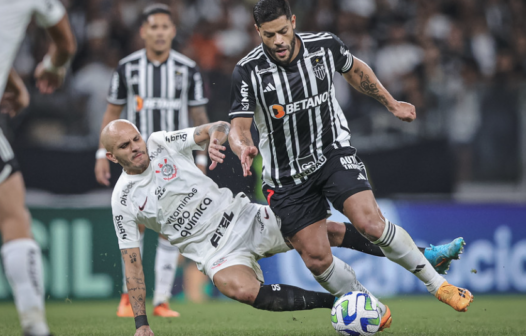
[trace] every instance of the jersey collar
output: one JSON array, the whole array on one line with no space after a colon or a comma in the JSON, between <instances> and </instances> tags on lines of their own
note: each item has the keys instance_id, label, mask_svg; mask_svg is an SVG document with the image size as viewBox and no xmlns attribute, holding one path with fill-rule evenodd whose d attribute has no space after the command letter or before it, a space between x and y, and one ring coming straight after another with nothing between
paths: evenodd
<instances>
[{"instance_id":1,"label":"jersey collar","mask_svg":"<svg viewBox=\"0 0 526 336\"><path fill-rule=\"evenodd\" d=\"M126 173L123 168L122 174L124 174L128 180L139 180L143 179L148 176L150 176L152 171L152 166L151 168L152 161L150 161L150 163L144 172L140 174L136 174L132 175Z\"/></svg>"}]
</instances>

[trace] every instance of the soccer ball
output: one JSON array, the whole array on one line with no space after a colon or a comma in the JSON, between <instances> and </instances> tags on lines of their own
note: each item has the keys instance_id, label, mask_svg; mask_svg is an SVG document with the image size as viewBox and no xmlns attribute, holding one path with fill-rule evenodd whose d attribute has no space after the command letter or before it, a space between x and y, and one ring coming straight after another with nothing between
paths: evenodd
<instances>
[{"instance_id":1,"label":"soccer ball","mask_svg":"<svg viewBox=\"0 0 526 336\"><path fill-rule=\"evenodd\" d=\"M377 309L377 300L365 293L357 291L353 291L346 294L341 297L335 302L331 311L331 319L334 329L341 335L374 335L379 329L381 318L380 313Z\"/></svg>"}]
</instances>

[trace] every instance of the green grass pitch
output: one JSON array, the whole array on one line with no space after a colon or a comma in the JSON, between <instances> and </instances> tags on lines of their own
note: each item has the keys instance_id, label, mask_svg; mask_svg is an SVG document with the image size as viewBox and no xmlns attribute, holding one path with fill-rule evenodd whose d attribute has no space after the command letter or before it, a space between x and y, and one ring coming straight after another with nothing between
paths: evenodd
<instances>
[{"instance_id":1,"label":"green grass pitch","mask_svg":"<svg viewBox=\"0 0 526 336\"><path fill-rule=\"evenodd\" d=\"M198 304L172 302L171 307L181 312L181 318L167 319L150 316L149 321L156 336L167 335L241 335L245 336L258 335L279 335L283 336L304 335L337 335L330 324L330 311L325 309L301 312L287 312L275 313L262 311L231 301L221 300ZM393 316L393 326L381 334L382 336L397 335L526 335L526 296L507 297L498 297L484 296L476 297L467 313L459 313L430 297L413 297L409 296L383 300L391 309ZM47 315L52 332L55 336L100 335L133 335L135 330L133 319L115 317L117 301L69 301L67 302L48 302L47 307ZM1 303L0 308L0 336L21 336L21 331L13 303ZM150 304L147 309L151 316L152 308Z\"/></svg>"}]
</instances>

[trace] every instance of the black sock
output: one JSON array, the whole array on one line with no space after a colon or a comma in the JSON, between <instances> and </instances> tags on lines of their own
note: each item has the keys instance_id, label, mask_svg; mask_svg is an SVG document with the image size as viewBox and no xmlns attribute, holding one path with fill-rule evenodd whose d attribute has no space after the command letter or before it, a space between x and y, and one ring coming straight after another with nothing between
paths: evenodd
<instances>
[{"instance_id":1,"label":"black sock","mask_svg":"<svg viewBox=\"0 0 526 336\"><path fill-rule=\"evenodd\" d=\"M383 257L385 256L380 247L376 245L371 242L366 238L360 234L356 228L350 223L344 223L346 230L342 243L339 247L349 248L365 253L376 256ZM426 248L418 247L419 250L424 254Z\"/></svg>"},{"instance_id":2,"label":"black sock","mask_svg":"<svg viewBox=\"0 0 526 336\"><path fill-rule=\"evenodd\" d=\"M273 311L285 311L308 310L316 308L332 308L335 298L333 295L326 293L316 292L304 290L300 288L283 284L273 284L271 285L262 285L256 298L252 306L258 309Z\"/></svg>"},{"instance_id":3,"label":"black sock","mask_svg":"<svg viewBox=\"0 0 526 336\"><path fill-rule=\"evenodd\" d=\"M376 256L384 257L385 256L380 247L376 245L371 242L366 238L360 234L358 230L350 223L344 223L346 230L342 243L339 247L349 248L365 253Z\"/></svg>"}]
</instances>

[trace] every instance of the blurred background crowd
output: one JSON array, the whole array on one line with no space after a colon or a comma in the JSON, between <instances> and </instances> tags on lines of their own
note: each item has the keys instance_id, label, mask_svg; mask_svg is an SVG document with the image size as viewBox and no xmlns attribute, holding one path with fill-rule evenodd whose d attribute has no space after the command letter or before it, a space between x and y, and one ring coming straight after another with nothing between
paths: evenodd
<instances>
[{"instance_id":1,"label":"blurred background crowd","mask_svg":"<svg viewBox=\"0 0 526 336\"><path fill-rule=\"evenodd\" d=\"M475 184L509 186L513 197L522 190L524 145L523 132L526 127L526 43L526 1L515 0L290 0L294 12L297 16L297 31L329 31L337 34L356 56L369 64L396 99L408 101L416 106L418 118L411 124L400 122L374 100L353 90L338 74L335 79L336 94L349 122L353 137L353 143L368 166L380 197L416 193L451 195ZM28 187L59 193L84 193L98 188L93 173L94 157L112 71L120 59L144 46L139 35L140 12L151 1L137 0L64 0L78 44L78 52L64 86L56 95L44 96L33 90L30 108L13 120L3 120L21 163ZM255 0L158 0L171 6L177 27L173 48L195 60L201 68L210 102L207 107L210 120L228 120L231 73L237 61L261 42L253 26L252 10ZM47 38L44 32L31 25L14 64L30 89L34 87L32 75L35 66L47 50ZM233 180L237 177L235 169L228 169ZM222 180L231 178L222 174Z\"/></svg>"}]
</instances>

